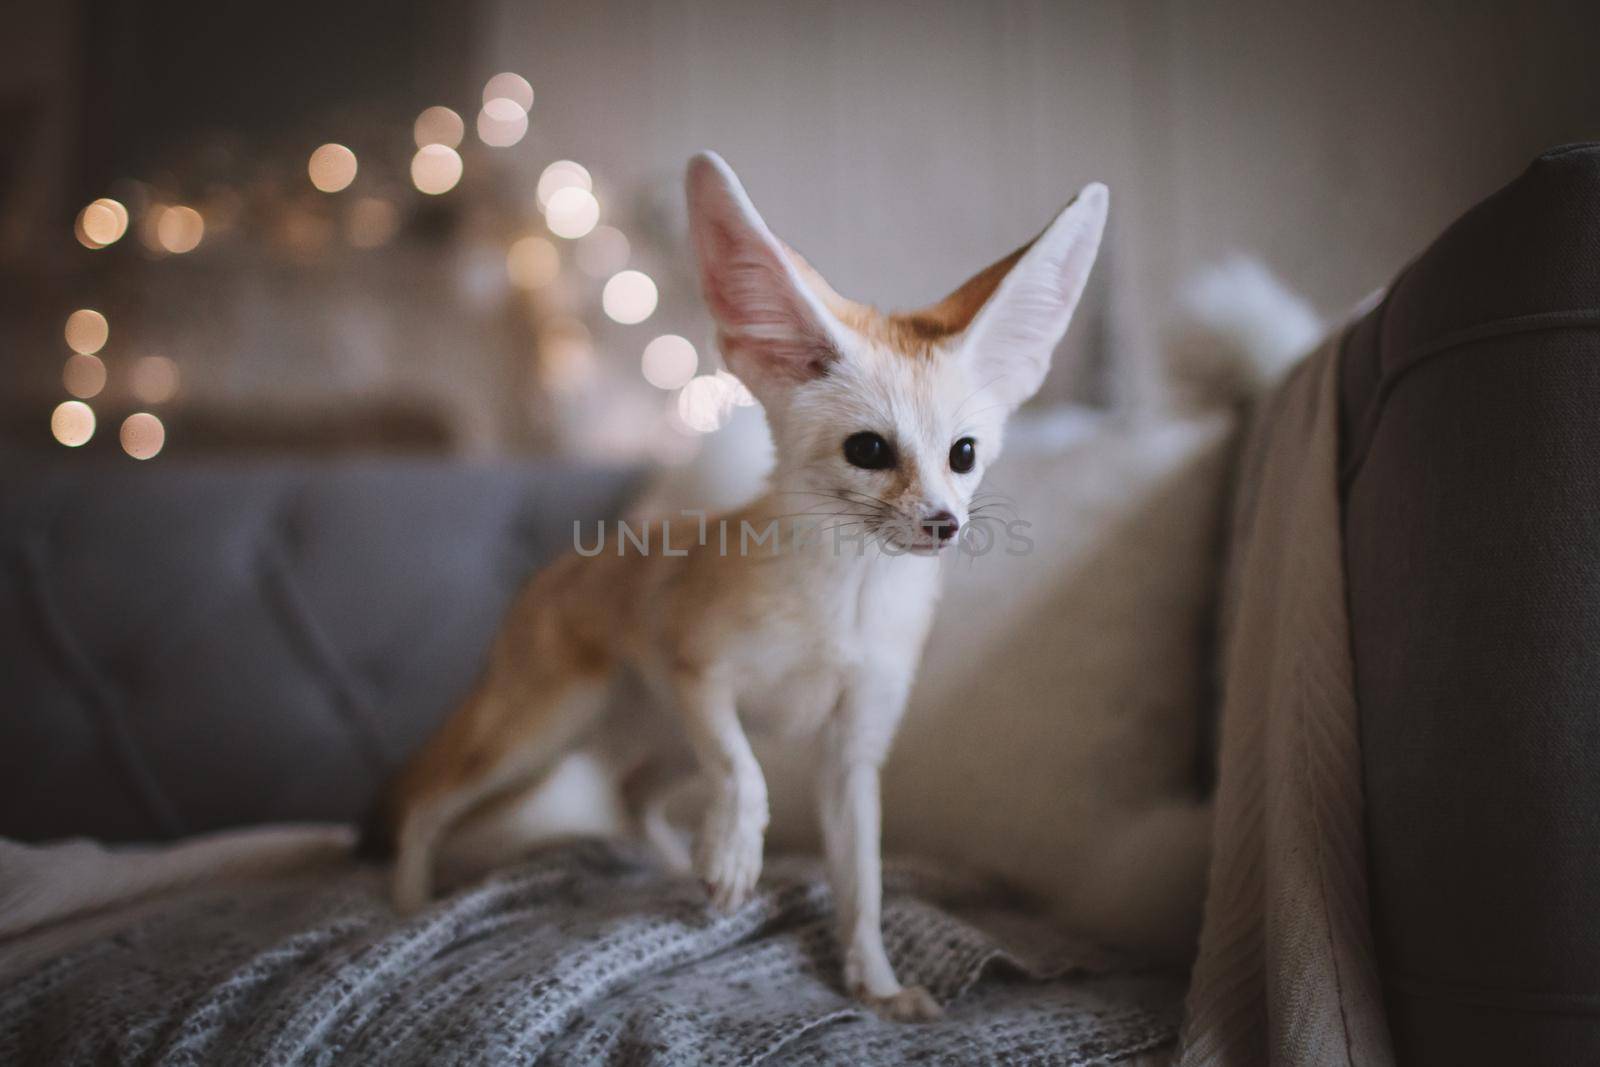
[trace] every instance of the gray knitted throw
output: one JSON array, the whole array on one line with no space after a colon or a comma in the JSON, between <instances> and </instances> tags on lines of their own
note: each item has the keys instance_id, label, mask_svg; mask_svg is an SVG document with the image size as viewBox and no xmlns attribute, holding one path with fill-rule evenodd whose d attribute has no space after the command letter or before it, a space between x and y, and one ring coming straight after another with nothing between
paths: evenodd
<instances>
[{"instance_id":1,"label":"gray knitted throw","mask_svg":"<svg viewBox=\"0 0 1600 1067\"><path fill-rule=\"evenodd\" d=\"M700 1064L1103 1064L1155 1048L1175 1037L1183 985L1174 975L1118 970L1020 914L990 887L903 862L887 865L885 919L887 946L903 980L925 984L948 1009L945 1020L915 1025L882 1022L841 994L826 885L811 861L773 862L757 897L732 916L712 913L695 884L665 880L631 851L592 842L549 849L404 921L388 910L377 869L274 878L242 886L190 889L129 925L47 961L0 989L0 1064Z\"/></svg>"}]
</instances>

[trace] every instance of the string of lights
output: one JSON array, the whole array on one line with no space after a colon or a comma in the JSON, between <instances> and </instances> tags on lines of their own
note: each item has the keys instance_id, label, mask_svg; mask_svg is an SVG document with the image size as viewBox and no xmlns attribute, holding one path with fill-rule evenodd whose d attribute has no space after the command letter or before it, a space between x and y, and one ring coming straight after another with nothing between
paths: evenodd
<instances>
[{"instance_id":1,"label":"string of lights","mask_svg":"<svg viewBox=\"0 0 1600 1067\"><path fill-rule=\"evenodd\" d=\"M552 287L563 275L567 258L581 275L600 283L600 308L608 319L627 327L646 323L656 311L659 295L654 278L629 264L633 249L626 232L604 223L591 172L575 160L558 159L542 169L534 191L543 231L518 234L505 249L504 269L510 285L529 294ZM69 315L63 332L69 350L60 379L69 397L53 409L49 423L55 440L69 449L87 444L97 432L96 402L114 370L143 409L125 416L118 432L124 453L142 461L162 453L168 430L156 410L177 400L183 383L178 363L166 355L146 354L107 366L111 326L102 311L82 307ZM241 211L239 194L224 190L198 205L143 196L131 207L114 197L98 197L79 211L72 228L77 243L91 253L110 248L132 233L148 253L157 256L188 256L205 245L209 221L217 230L231 228ZM673 425L691 436L715 432L735 407L755 403L746 389L725 371L699 373L701 359L693 343L678 334L660 334L643 346L639 369L648 385L675 395L668 409ZM344 199L342 234L353 249L376 249L388 244L401 227L401 209L393 197L355 189L362 162L350 146L330 141L312 150L304 175L317 193ZM466 165L460 150L468 128L459 112L441 104L424 108L414 119L408 177L412 187L426 198L446 197L460 186ZM590 330L571 315L553 315L538 326L541 385L559 395L583 388L595 357ZM506 71L487 80L473 128L479 140L490 149L506 149L525 141L536 93L523 76ZM311 227L288 221L281 228L293 239L298 228L309 241Z\"/></svg>"}]
</instances>

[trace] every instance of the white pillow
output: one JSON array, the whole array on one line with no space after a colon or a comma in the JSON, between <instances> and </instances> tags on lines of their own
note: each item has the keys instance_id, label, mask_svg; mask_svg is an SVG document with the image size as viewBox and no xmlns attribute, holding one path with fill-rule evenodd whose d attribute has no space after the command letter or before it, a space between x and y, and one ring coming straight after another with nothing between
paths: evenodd
<instances>
[{"instance_id":1,"label":"white pillow","mask_svg":"<svg viewBox=\"0 0 1600 1067\"><path fill-rule=\"evenodd\" d=\"M1192 950L1204 889L1210 813L1199 801L1201 712L1209 703L1212 635L1234 417L1214 413L1141 425L1079 415L1077 430L1061 434L1062 419L1015 424L1005 453L987 476L984 489L1009 496L1035 545L1030 553L1013 556L1000 547L976 559L954 556L947 564L945 589L906 718L884 774L885 848L973 865L1000 875L1048 903L1066 925L1106 941L1179 958Z\"/></svg>"},{"instance_id":2,"label":"white pillow","mask_svg":"<svg viewBox=\"0 0 1600 1067\"><path fill-rule=\"evenodd\" d=\"M1199 802L1198 775L1202 709L1209 705L1210 653L1234 416L1220 412L1135 425L1076 409L1014 420L1003 455L986 477L982 492L1008 496L1035 547L1025 555L1007 555L1003 535L987 555L946 559L945 587L908 710L883 775L884 852L928 856L998 875L1051 909L1062 925L1096 940L1179 961L1192 955L1201 910L1209 840L1209 806ZM774 851L818 849L808 752L786 740L751 739L768 780L772 811L769 844Z\"/></svg>"},{"instance_id":3,"label":"white pillow","mask_svg":"<svg viewBox=\"0 0 1600 1067\"><path fill-rule=\"evenodd\" d=\"M1323 332L1315 312L1256 261L1235 258L1204 271L1185 286L1164 357L1165 401L1121 416L1070 409L1018 415L980 492L1009 496L1035 545L1031 554L1014 556L999 548L977 559L949 558L945 590L904 723L884 773L884 850L931 856L998 874L1047 903L1063 924L1103 941L1179 960L1191 958L1203 901L1210 834L1210 805L1200 799L1200 769L1210 757L1201 718L1212 710L1213 635L1238 413ZM772 847L815 849L817 841L810 773L790 744L755 742L772 793ZM746 471L751 489L759 473L752 461Z\"/></svg>"}]
</instances>

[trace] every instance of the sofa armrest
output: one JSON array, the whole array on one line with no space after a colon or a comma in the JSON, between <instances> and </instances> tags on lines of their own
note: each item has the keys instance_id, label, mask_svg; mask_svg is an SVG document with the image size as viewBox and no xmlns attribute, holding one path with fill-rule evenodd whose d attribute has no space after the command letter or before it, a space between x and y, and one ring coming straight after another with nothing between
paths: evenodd
<instances>
[{"instance_id":1,"label":"sofa armrest","mask_svg":"<svg viewBox=\"0 0 1600 1067\"><path fill-rule=\"evenodd\" d=\"M1401 1063L1600 1063L1600 284L1600 146L1575 146L1544 155L1521 177L1459 221L1401 276L1382 305L1350 331L1342 357L1342 478L1348 594L1363 753L1373 916L1390 1018Z\"/></svg>"}]
</instances>

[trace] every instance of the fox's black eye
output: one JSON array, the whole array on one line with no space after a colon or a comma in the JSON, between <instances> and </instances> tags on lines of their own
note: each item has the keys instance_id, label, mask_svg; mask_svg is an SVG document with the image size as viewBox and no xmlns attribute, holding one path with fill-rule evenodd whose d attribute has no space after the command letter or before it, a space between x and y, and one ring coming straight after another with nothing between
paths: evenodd
<instances>
[{"instance_id":1,"label":"fox's black eye","mask_svg":"<svg viewBox=\"0 0 1600 1067\"><path fill-rule=\"evenodd\" d=\"M853 434L845 440L843 448L845 458L851 464L859 468L874 470L886 469L893 466L895 461L892 447L881 435L867 430Z\"/></svg>"},{"instance_id":2,"label":"fox's black eye","mask_svg":"<svg viewBox=\"0 0 1600 1067\"><path fill-rule=\"evenodd\" d=\"M973 469L976 458L976 447L974 439L970 437L962 437L952 446L949 455L949 463L952 470L957 473L968 473Z\"/></svg>"}]
</instances>

